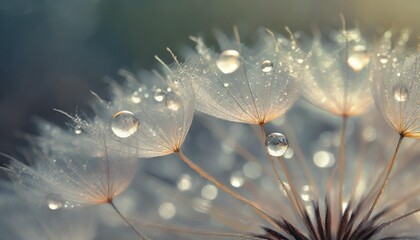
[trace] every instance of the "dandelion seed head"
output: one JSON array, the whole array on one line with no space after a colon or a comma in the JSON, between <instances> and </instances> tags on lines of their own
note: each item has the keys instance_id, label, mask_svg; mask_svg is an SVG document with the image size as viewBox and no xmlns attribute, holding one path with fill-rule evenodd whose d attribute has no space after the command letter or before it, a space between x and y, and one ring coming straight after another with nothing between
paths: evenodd
<instances>
[{"instance_id":1,"label":"dandelion seed head","mask_svg":"<svg viewBox=\"0 0 420 240\"><path fill-rule=\"evenodd\" d=\"M192 91L191 84L196 70L191 66L182 65L178 63L170 67L166 65L163 66L161 72L154 71L150 72L141 72L137 75L133 74L126 70L122 71L125 81L124 85L113 83L111 84L113 97L109 108L101 104L95 104L95 110L99 115L98 121L102 121L107 118L112 118L111 129L118 138L114 138L116 144L121 144L126 145L131 152L136 154L140 157L146 158L167 155L179 150L184 141L191 124L193 117L195 102L195 95ZM132 96L132 89L136 89L136 95L140 100L133 101ZM120 115L120 112L125 113Z\"/></svg>"},{"instance_id":2,"label":"dandelion seed head","mask_svg":"<svg viewBox=\"0 0 420 240\"><path fill-rule=\"evenodd\" d=\"M420 100L418 97L420 94L420 75L418 69L420 65L419 59L420 55L418 51L413 54L407 54L408 50L407 43L410 34L404 30L394 44L391 38L393 33L386 32L378 45L378 53L374 63L374 68L372 71L372 89L377 104L384 117L397 132L407 137L420 138ZM383 62L381 56L387 55L391 59L398 59L395 61Z\"/></svg>"},{"instance_id":3,"label":"dandelion seed head","mask_svg":"<svg viewBox=\"0 0 420 240\"><path fill-rule=\"evenodd\" d=\"M201 39L195 38L197 53L191 54L191 58L200 63L200 72L196 74L200 76L192 84L197 97L197 109L210 115L230 121L257 124L266 123L282 115L290 108L297 98L299 92L298 88L299 82L297 76L297 59L301 59L301 52L292 49L290 41L282 37L278 38L272 34L266 32L260 34L260 39L254 48L250 48L219 33L217 39L222 50L219 54L207 47Z\"/></svg>"},{"instance_id":4,"label":"dandelion seed head","mask_svg":"<svg viewBox=\"0 0 420 240\"><path fill-rule=\"evenodd\" d=\"M331 38L332 42L327 42L319 37L316 37L307 58L308 68L305 67L303 92L305 97L313 104L327 111L340 116L344 115L349 116L362 114L370 108L373 102L369 88L368 74L372 55L369 51L369 47L367 43L363 38L358 30L345 30L334 33Z\"/></svg>"}]
</instances>

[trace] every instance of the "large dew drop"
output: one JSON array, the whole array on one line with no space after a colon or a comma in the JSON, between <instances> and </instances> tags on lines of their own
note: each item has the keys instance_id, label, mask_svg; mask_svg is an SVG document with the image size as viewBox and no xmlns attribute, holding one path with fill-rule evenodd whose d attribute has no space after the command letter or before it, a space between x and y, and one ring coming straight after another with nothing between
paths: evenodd
<instances>
[{"instance_id":1,"label":"large dew drop","mask_svg":"<svg viewBox=\"0 0 420 240\"><path fill-rule=\"evenodd\" d=\"M271 72L273 69L273 63L269 60L265 60L261 62L261 70L266 73Z\"/></svg>"},{"instance_id":2,"label":"large dew drop","mask_svg":"<svg viewBox=\"0 0 420 240\"><path fill-rule=\"evenodd\" d=\"M407 100L408 98L408 90L405 85L398 85L394 87L392 91L393 91L393 95L395 100L401 102L403 102Z\"/></svg>"},{"instance_id":3,"label":"large dew drop","mask_svg":"<svg viewBox=\"0 0 420 240\"><path fill-rule=\"evenodd\" d=\"M358 72L365 68L369 63L370 62L370 58L366 50L365 46L361 45L356 45L358 46L353 47L349 53L349 55L347 61L348 65L356 72Z\"/></svg>"},{"instance_id":4,"label":"large dew drop","mask_svg":"<svg viewBox=\"0 0 420 240\"><path fill-rule=\"evenodd\" d=\"M239 68L241 63L240 58L240 53L235 50L225 50L220 54L219 58L216 62L216 64L220 71L224 73L225 74L229 74L234 72Z\"/></svg>"},{"instance_id":5,"label":"large dew drop","mask_svg":"<svg viewBox=\"0 0 420 240\"><path fill-rule=\"evenodd\" d=\"M279 133L272 133L266 137L265 144L266 147L268 152L271 156L279 157L285 154L289 146L289 144L288 140L283 134Z\"/></svg>"},{"instance_id":6,"label":"large dew drop","mask_svg":"<svg viewBox=\"0 0 420 240\"><path fill-rule=\"evenodd\" d=\"M116 113L112 116L111 127L112 132L117 136L121 138L125 138L129 137L135 133L138 129L140 125L140 121L137 118L134 113L127 111L123 110Z\"/></svg>"}]
</instances>

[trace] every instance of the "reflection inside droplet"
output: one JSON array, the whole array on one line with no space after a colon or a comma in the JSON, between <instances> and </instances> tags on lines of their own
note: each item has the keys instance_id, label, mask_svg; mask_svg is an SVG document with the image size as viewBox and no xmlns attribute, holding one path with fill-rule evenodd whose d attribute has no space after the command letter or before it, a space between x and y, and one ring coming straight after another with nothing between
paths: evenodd
<instances>
[{"instance_id":1,"label":"reflection inside droplet","mask_svg":"<svg viewBox=\"0 0 420 240\"><path fill-rule=\"evenodd\" d=\"M226 74L232 73L236 71L240 66L241 63L240 58L240 53L235 50L225 50L220 54L219 58L216 62L216 64L220 71Z\"/></svg>"},{"instance_id":2,"label":"reflection inside droplet","mask_svg":"<svg viewBox=\"0 0 420 240\"><path fill-rule=\"evenodd\" d=\"M127 111L123 110L116 113L112 116L111 125L111 129L113 133L117 136L121 138L125 138L129 137L135 133L138 129L140 125L140 122L134 114L134 113Z\"/></svg>"}]
</instances>

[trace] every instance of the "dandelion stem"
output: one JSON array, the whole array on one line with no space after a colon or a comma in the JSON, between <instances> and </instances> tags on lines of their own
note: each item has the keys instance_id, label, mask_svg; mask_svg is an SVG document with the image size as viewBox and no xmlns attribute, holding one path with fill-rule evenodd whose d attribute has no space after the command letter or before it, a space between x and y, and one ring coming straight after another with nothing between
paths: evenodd
<instances>
[{"instance_id":1,"label":"dandelion stem","mask_svg":"<svg viewBox=\"0 0 420 240\"><path fill-rule=\"evenodd\" d=\"M222 190L238 200L253 208L260 216L268 222L272 224L274 225L272 226L278 227L278 226L272 217L259 208L256 203L253 202L247 199L238 193L234 191L229 188L224 184L216 179L211 175L197 165L184 155L182 151L178 150L180 151L175 152L178 157L188 165L188 166L199 174L206 179L214 184Z\"/></svg>"},{"instance_id":2,"label":"dandelion stem","mask_svg":"<svg viewBox=\"0 0 420 240\"><path fill-rule=\"evenodd\" d=\"M392 157L386 169L386 175L384 180L377 194L371 207L370 208L368 213L364 219L364 221L368 220L372 213L379 199L383 192L385 187L388 182L390 174L392 170L394 164L402 142L404 138L404 135L401 134L399 138L398 142Z\"/></svg>"},{"instance_id":3,"label":"dandelion stem","mask_svg":"<svg viewBox=\"0 0 420 240\"><path fill-rule=\"evenodd\" d=\"M309 182L314 191L316 196L320 195L319 194L319 191L317 185L316 185L312 174L307 163L308 162L305 158L305 157L296 137L296 135L294 131L288 122L286 121L284 125L285 125L285 130L289 140L293 147L293 151L294 151L297 157L297 159L300 165L301 165L306 176L306 178Z\"/></svg>"},{"instance_id":4,"label":"dandelion stem","mask_svg":"<svg viewBox=\"0 0 420 240\"><path fill-rule=\"evenodd\" d=\"M342 213L343 187L344 172L345 162L345 146L344 148L345 142L345 137L348 120L348 116L343 116L342 119L342 126L340 139L339 156L339 197L338 201L339 213L340 217Z\"/></svg>"},{"instance_id":5,"label":"dandelion stem","mask_svg":"<svg viewBox=\"0 0 420 240\"><path fill-rule=\"evenodd\" d=\"M265 152L266 152L273 169L274 173L275 173L277 178L285 192L288 198L291 203L294 210L299 216L303 222L304 222L303 212L298 201L297 195L295 190L294 188L294 184L292 184L291 180L286 167L281 159L278 160L282 166L284 172L285 172L287 180L288 180L293 196L291 196L289 191L285 184L281 179L278 173L273 159L266 149ZM260 125L262 136L263 146L264 144L264 140L266 137L266 133L263 125Z\"/></svg>"},{"instance_id":6,"label":"dandelion stem","mask_svg":"<svg viewBox=\"0 0 420 240\"><path fill-rule=\"evenodd\" d=\"M150 240L147 238L133 226L119 210L115 205L111 199L108 203L109 203L122 220L137 234L140 238L140 239L145 240Z\"/></svg>"}]
</instances>

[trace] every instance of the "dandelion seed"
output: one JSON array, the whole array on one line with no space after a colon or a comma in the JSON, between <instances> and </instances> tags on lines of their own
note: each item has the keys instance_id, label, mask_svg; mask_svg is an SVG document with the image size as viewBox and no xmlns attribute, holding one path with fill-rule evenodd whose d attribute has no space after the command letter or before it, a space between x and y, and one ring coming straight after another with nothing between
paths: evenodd
<instances>
[{"instance_id":1,"label":"dandelion seed","mask_svg":"<svg viewBox=\"0 0 420 240\"><path fill-rule=\"evenodd\" d=\"M192 55L192 59L202 63L203 74L199 75L198 79L192 82L197 98L197 109L210 115L230 121L257 124L269 122L285 113L295 101L298 95L298 80L294 63L283 65L279 64L283 62L289 63L289 57L295 60L300 57L300 53L292 49L289 41L283 38L276 40L273 33L261 33L260 41L253 50L227 39L224 35L219 35L219 41L222 46L237 46L239 51L228 50L224 51L228 57L226 61L232 67L224 72L230 74L219 74L220 59L214 62L218 55L206 47L201 39L193 38L197 43L198 53ZM216 65L218 69L214 70Z\"/></svg>"},{"instance_id":2,"label":"dandelion seed","mask_svg":"<svg viewBox=\"0 0 420 240\"><path fill-rule=\"evenodd\" d=\"M420 98L416 97L420 95L420 71L418 71L420 64L419 60L420 56L419 52L407 56L404 61L393 63L392 67L388 62L387 68L382 68L382 58L376 59L372 73L373 85L373 90L376 102L380 110L385 118L398 133L407 137L420 138ZM385 35L379 44L378 50L387 55L399 57L407 55L407 49L405 45L406 40L400 40L394 49L391 48L392 43L390 39L391 34ZM401 38L407 38L406 34L402 34Z\"/></svg>"},{"instance_id":3,"label":"dandelion seed","mask_svg":"<svg viewBox=\"0 0 420 240\"><path fill-rule=\"evenodd\" d=\"M367 44L358 30L345 30L333 34L333 44L323 44L319 36L314 40L311 50L308 56L309 68L305 70L304 83L304 95L310 102L323 109L339 116L349 116L362 114L368 110L373 103L369 89L368 72L368 66L370 62L370 54L367 48Z\"/></svg>"}]
</instances>

